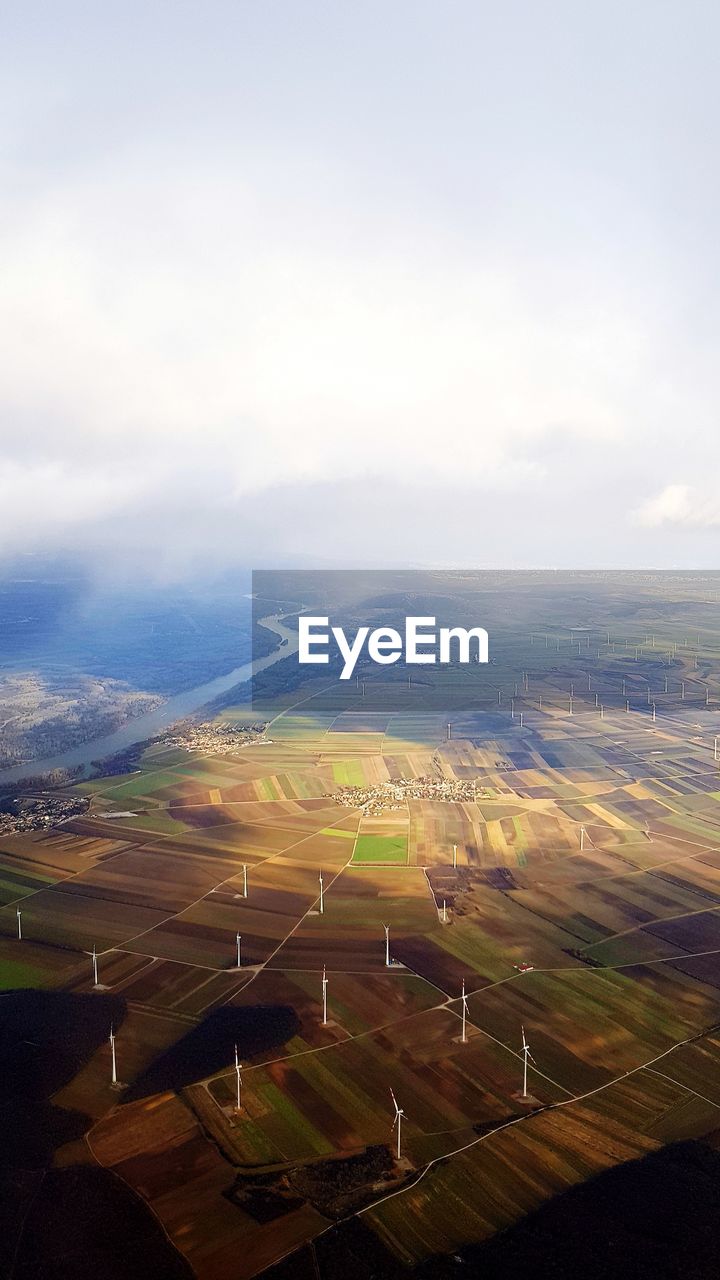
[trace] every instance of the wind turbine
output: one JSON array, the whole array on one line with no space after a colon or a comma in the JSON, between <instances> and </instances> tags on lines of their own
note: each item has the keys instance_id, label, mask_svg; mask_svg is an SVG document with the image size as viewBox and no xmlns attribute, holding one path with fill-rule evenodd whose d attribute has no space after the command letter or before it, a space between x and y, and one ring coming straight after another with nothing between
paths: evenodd
<instances>
[{"instance_id":1,"label":"wind turbine","mask_svg":"<svg viewBox=\"0 0 720 1280\"><path fill-rule=\"evenodd\" d=\"M243 863L243 897L247 899L248 895L247 865Z\"/></svg>"},{"instance_id":2,"label":"wind turbine","mask_svg":"<svg viewBox=\"0 0 720 1280\"><path fill-rule=\"evenodd\" d=\"M443 923L447 923L447 912L446 901L444 898L443 900L442 917Z\"/></svg>"},{"instance_id":3,"label":"wind turbine","mask_svg":"<svg viewBox=\"0 0 720 1280\"><path fill-rule=\"evenodd\" d=\"M21 925L22 911L18 906L16 909L17 927L17 935L19 940L22 940L22 923Z\"/></svg>"},{"instance_id":4,"label":"wind turbine","mask_svg":"<svg viewBox=\"0 0 720 1280\"><path fill-rule=\"evenodd\" d=\"M319 913L322 914L324 913L324 887L322 871L319 871L319 886L320 890L319 903Z\"/></svg>"},{"instance_id":5,"label":"wind turbine","mask_svg":"<svg viewBox=\"0 0 720 1280\"><path fill-rule=\"evenodd\" d=\"M457 844L453 844L453 859L452 864L453 868L457 868Z\"/></svg>"},{"instance_id":6,"label":"wind turbine","mask_svg":"<svg viewBox=\"0 0 720 1280\"><path fill-rule=\"evenodd\" d=\"M235 1061L236 1083L236 1109L239 1113L241 1109L241 1065L239 1061L238 1048L237 1044L235 1044Z\"/></svg>"},{"instance_id":7,"label":"wind turbine","mask_svg":"<svg viewBox=\"0 0 720 1280\"><path fill-rule=\"evenodd\" d=\"M112 1085L116 1086L118 1082L117 1079L117 1067L116 1058L115 1037L113 1024L111 1024L109 1040L111 1051L111 1059L112 1063L111 1076L111 1081Z\"/></svg>"},{"instance_id":8,"label":"wind turbine","mask_svg":"<svg viewBox=\"0 0 720 1280\"><path fill-rule=\"evenodd\" d=\"M241 966L241 935L238 931L236 934L237 962L237 967L240 968Z\"/></svg>"},{"instance_id":9,"label":"wind turbine","mask_svg":"<svg viewBox=\"0 0 720 1280\"><path fill-rule=\"evenodd\" d=\"M395 1110L395 1117L392 1126L393 1130L397 1124L397 1159L400 1160L401 1156L401 1131L402 1119L404 1116L404 1110L399 1107L396 1098L392 1089L390 1089L392 1099Z\"/></svg>"},{"instance_id":10,"label":"wind turbine","mask_svg":"<svg viewBox=\"0 0 720 1280\"><path fill-rule=\"evenodd\" d=\"M528 1059L535 1064L535 1060L530 1051L525 1035L524 1026L521 1026L522 1036L522 1050L524 1061L523 1090L523 1098L527 1098L527 1081Z\"/></svg>"},{"instance_id":11,"label":"wind turbine","mask_svg":"<svg viewBox=\"0 0 720 1280\"><path fill-rule=\"evenodd\" d=\"M386 967L390 967L390 955L389 932L390 926L384 924L383 927L385 931L385 963Z\"/></svg>"},{"instance_id":12,"label":"wind turbine","mask_svg":"<svg viewBox=\"0 0 720 1280\"><path fill-rule=\"evenodd\" d=\"M98 985L98 971L97 958L96 947L93 943L92 956L93 972L94 982L94 986L97 987Z\"/></svg>"},{"instance_id":13,"label":"wind turbine","mask_svg":"<svg viewBox=\"0 0 720 1280\"><path fill-rule=\"evenodd\" d=\"M584 825L581 825L580 830L580 851L582 852L584 849L586 830Z\"/></svg>"},{"instance_id":14,"label":"wind turbine","mask_svg":"<svg viewBox=\"0 0 720 1280\"><path fill-rule=\"evenodd\" d=\"M462 994L461 998L462 1002L462 1042L467 1043L466 1026L466 1020L468 1008L467 999L465 992L465 981L463 978L462 983Z\"/></svg>"},{"instance_id":15,"label":"wind turbine","mask_svg":"<svg viewBox=\"0 0 720 1280\"><path fill-rule=\"evenodd\" d=\"M322 995L323 1013L322 1024L327 1025L327 987L326 968L324 964L323 968L322 987Z\"/></svg>"}]
</instances>

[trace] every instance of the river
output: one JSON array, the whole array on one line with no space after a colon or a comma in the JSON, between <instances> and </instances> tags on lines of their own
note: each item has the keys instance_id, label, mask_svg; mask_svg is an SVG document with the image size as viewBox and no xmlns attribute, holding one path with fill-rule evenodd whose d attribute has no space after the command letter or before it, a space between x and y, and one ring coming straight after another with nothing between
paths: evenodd
<instances>
[{"instance_id":1,"label":"river","mask_svg":"<svg viewBox=\"0 0 720 1280\"><path fill-rule=\"evenodd\" d=\"M86 776L93 761L105 759L156 736L171 725L193 713L236 685L248 682L252 676L297 651L298 643L297 633L284 626L278 614L259 619L259 624L276 634L279 642L278 647L263 658L248 662L215 679L175 695L155 709L130 720L120 728L105 736L89 740L53 756L35 760L0 771L0 786L33 776L38 776L59 769L82 770L81 776Z\"/></svg>"}]
</instances>

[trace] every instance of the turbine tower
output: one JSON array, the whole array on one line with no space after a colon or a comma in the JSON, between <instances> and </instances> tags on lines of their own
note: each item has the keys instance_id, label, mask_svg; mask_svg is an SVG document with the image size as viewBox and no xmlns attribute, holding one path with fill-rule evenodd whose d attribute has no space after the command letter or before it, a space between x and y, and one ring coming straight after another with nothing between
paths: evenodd
<instances>
[{"instance_id":1,"label":"turbine tower","mask_svg":"<svg viewBox=\"0 0 720 1280\"><path fill-rule=\"evenodd\" d=\"M466 1020L468 1008L467 999L465 992L465 981L463 978L462 983L462 994L461 998L462 1002L462 1043L467 1043L466 1024Z\"/></svg>"},{"instance_id":2,"label":"turbine tower","mask_svg":"<svg viewBox=\"0 0 720 1280\"><path fill-rule=\"evenodd\" d=\"M236 1111L241 1111L241 1065L239 1061L238 1047L235 1043L235 1062L236 1084Z\"/></svg>"},{"instance_id":3,"label":"turbine tower","mask_svg":"<svg viewBox=\"0 0 720 1280\"><path fill-rule=\"evenodd\" d=\"M392 1126L393 1130L397 1124L397 1159L400 1160L401 1156L401 1131L402 1119L404 1116L404 1110L399 1107L396 1098L392 1089L390 1090L395 1112L395 1117Z\"/></svg>"},{"instance_id":4,"label":"turbine tower","mask_svg":"<svg viewBox=\"0 0 720 1280\"><path fill-rule=\"evenodd\" d=\"M524 1027L521 1025L522 1037L522 1050L524 1062L523 1085L523 1098L527 1098L527 1081L528 1059L535 1064L535 1060L531 1053L525 1036Z\"/></svg>"},{"instance_id":5,"label":"turbine tower","mask_svg":"<svg viewBox=\"0 0 720 1280\"><path fill-rule=\"evenodd\" d=\"M111 1051L111 1082L113 1086L116 1086L118 1082L117 1077L117 1069L114 1026L111 1024L109 1040Z\"/></svg>"}]
</instances>

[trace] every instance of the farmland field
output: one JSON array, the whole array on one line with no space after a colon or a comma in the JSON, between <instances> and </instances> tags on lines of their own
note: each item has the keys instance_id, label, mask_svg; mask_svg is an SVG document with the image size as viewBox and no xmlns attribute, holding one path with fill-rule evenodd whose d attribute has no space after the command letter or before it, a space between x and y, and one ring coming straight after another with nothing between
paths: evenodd
<instances>
[{"instance_id":1,"label":"farmland field","mask_svg":"<svg viewBox=\"0 0 720 1280\"><path fill-rule=\"evenodd\" d=\"M80 784L90 808L58 829L0 837L0 985L113 1001L118 1087L112 1084L109 1030L53 1093L55 1106L86 1117L85 1138L58 1144L56 1167L91 1161L114 1174L148 1205L200 1280L251 1279L283 1259L303 1277L308 1243L341 1256L348 1223L373 1257L402 1270L484 1241L568 1188L682 1138L715 1141L720 1127L720 812L720 627L691 582L668 602L619 584L566 598L567 625L548 624L547 583L516 598L524 624L499 624L496 664L473 673L465 706L461 676L450 708L430 681L399 681L390 711L381 681L337 689L285 691L264 708L268 739L222 755L152 745L131 774ZM391 1089L404 1112L399 1159ZM222 709L223 723L243 723L241 705ZM572 634L580 615L593 644Z\"/></svg>"}]
</instances>

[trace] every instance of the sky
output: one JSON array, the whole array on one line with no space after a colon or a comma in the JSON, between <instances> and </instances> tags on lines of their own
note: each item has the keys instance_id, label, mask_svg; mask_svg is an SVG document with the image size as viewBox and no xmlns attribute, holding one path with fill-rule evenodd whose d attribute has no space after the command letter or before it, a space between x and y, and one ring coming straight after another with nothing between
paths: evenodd
<instances>
[{"instance_id":1,"label":"sky","mask_svg":"<svg viewBox=\"0 0 720 1280\"><path fill-rule=\"evenodd\" d=\"M720 295L716 284L720 262L720 10L711 3L440 0L255 0L106 0L101 4L10 0L0 13L0 558L50 549L78 553L103 572L146 571L171 578L241 566L715 567L720 535Z\"/></svg>"}]
</instances>

